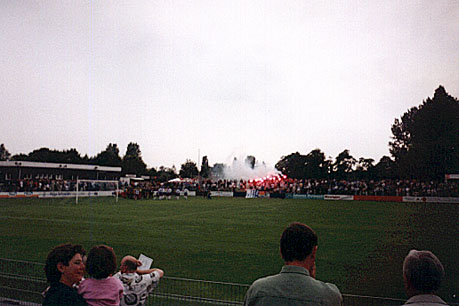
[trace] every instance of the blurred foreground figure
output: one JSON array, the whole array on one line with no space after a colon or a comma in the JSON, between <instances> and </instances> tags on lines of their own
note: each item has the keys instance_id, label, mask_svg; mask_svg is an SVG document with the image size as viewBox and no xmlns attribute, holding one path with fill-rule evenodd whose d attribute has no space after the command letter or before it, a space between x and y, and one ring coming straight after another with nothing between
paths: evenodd
<instances>
[{"instance_id":1,"label":"blurred foreground figure","mask_svg":"<svg viewBox=\"0 0 459 306\"><path fill-rule=\"evenodd\" d=\"M447 305L446 302L436 295L435 292L439 289L445 274L443 266L437 257L431 251L423 251L411 250L406 257L403 264L403 276L407 295L409 299L404 305L421 306Z\"/></svg>"},{"instance_id":2,"label":"blurred foreground figure","mask_svg":"<svg viewBox=\"0 0 459 306\"><path fill-rule=\"evenodd\" d=\"M284 231L281 237L280 244L281 255L285 263L280 273L276 275L270 276L256 280L250 287L246 294L244 304L249 306L256 305L270 306L275 305L289 305L293 306L306 305L306 306L319 305L324 306L341 305L342 299L340 291L334 284L326 283L315 279L316 271L316 267L315 263L318 244L318 239L316 234L311 228L304 224L298 223L291 223Z\"/></svg>"}]
</instances>

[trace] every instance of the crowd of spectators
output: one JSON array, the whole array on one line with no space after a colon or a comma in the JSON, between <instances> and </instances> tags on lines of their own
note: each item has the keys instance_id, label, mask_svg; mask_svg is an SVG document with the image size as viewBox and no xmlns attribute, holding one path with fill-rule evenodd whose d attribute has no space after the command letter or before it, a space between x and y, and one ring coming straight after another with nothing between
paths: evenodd
<instances>
[{"instance_id":1,"label":"crowd of spectators","mask_svg":"<svg viewBox=\"0 0 459 306\"><path fill-rule=\"evenodd\" d=\"M315 179L304 179L300 180L279 177L249 180L204 180L200 181L165 183L154 181L147 181L125 184L120 183L119 187L128 198L152 198L162 189L170 189L174 195L177 190L195 191L199 194L214 191L244 192L249 189L254 189L271 193L285 193L319 195L329 194L342 195L404 196L458 197L459 197L459 182L453 181L446 182L410 180L357 180ZM25 192L48 191L76 191L76 181L43 179L27 180L0 182L0 192ZM78 190L85 191L114 190L115 186L111 184L88 182L79 182Z\"/></svg>"},{"instance_id":2,"label":"crowd of spectators","mask_svg":"<svg viewBox=\"0 0 459 306\"><path fill-rule=\"evenodd\" d=\"M305 179L301 180L293 179L260 179L258 180L234 180L204 181L202 184L202 188L214 191L244 191L248 189L255 189L268 192L277 193L309 194L314 195L334 194L347 195L364 195L387 196L421 196L444 197L459 197L459 186L458 182L452 181L445 182L409 180L359 180L353 181L330 179Z\"/></svg>"},{"instance_id":3,"label":"crowd of spectators","mask_svg":"<svg viewBox=\"0 0 459 306\"><path fill-rule=\"evenodd\" d=\"M55 192L76 191L77 180L67 180L45 179L25 179L16 181L8 180L0 184L0 192L44 192L42 191ZM84 181L86 182L79 182L78 189L80 191L89 191L112 190L116 189L116 186L112 183L90 182Z\"/></svg>"}]
</instances>

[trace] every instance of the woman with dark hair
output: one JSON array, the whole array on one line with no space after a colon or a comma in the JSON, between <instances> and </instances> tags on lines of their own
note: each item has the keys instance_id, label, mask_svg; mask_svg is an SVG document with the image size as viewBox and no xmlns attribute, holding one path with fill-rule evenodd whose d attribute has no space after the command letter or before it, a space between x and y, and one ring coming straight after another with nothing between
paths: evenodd
<instances>
[{"instance_id":1,"label":"woman with dark hair","mask_svg":"<svg viewBox=\"0 0 459 306\"><path fill-rule=\"evenodd\" d=\"M86 253L86 252L81 245L65 244L57 246L51 250L46 259L45 270L46 276L50 286L45 293L45 297L42 306L85 306L87 305L85 301L77 292L74 286L78 284L83 277L85 270L85 266L83 261L83 257Z\"/></svg>"},{"instance_id":2,"label":"woman with dark hair","mask_svg":"<svg viewBox=\"0 0 459 306\"><path fill-rule=\"evenodd\" d=\"M116 260L116 255L111 247L104 245L100 245L92 248L89 253L86 264L87 264L87 271L90 278L84 280L80 285L77 292L84 298L89 305L94 306L98 305L107 306L119 306L123 293L123 288L122 284L118 279L113 277L117 267Z\"/></svg>"}]
</instances>

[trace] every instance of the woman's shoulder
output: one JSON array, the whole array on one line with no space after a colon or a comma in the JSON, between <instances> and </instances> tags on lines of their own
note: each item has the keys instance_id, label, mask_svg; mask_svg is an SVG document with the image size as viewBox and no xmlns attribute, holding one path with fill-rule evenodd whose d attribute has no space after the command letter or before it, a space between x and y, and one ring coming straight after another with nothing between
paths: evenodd
<instances>
[{"instance_id":1,"label":"woman's shoulder","mask_svg":"<svg viewBox=\"0 0 459 306\"><path fill-rule=\"evenodd\" d=\"M46 294L42 305L45 306L85 306L87 305L84 299L77 293L76 289L72 288L60 283L52 285Z\"/></svg>"}]
</instances>

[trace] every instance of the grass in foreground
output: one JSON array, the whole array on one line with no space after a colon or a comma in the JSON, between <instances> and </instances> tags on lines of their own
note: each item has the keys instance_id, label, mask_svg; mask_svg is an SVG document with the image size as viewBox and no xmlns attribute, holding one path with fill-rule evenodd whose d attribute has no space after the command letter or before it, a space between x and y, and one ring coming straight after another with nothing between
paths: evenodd
<instances>
[{"instance_id":1,"label":"grass in foreground","mask_svg":"<svg viewBox=\"0 0 459 306\"><path fill-rule=\"evenodd\" d=\"M411 248L433 250L444 264L447 271L447 278L440 295L447 300L457 288L459 267L456 257L459 249L457 218L459 214L459 205L437 205L364 202L264 199L217 198L210 200L201 198L161 201L135 201L122 199L117 203L111 198L84 198L77 206L72 199L16 199L0 200L0 229L1 257L43 262L49 250L57 244L69 241L83 244L88 251L94 245L103 243L113 246L119 258L127 254L137 255L144 253L156 259L154 265L163 268L169 276L250 284L256 278L270 274L278 273L282 265L278 249L280 235L285 226L294 221L304 222L316 230L319 238L318 263L318 279L335 283L345 293L404 298L401 268L403 258Z\"/></svg>"}]
</instances>

